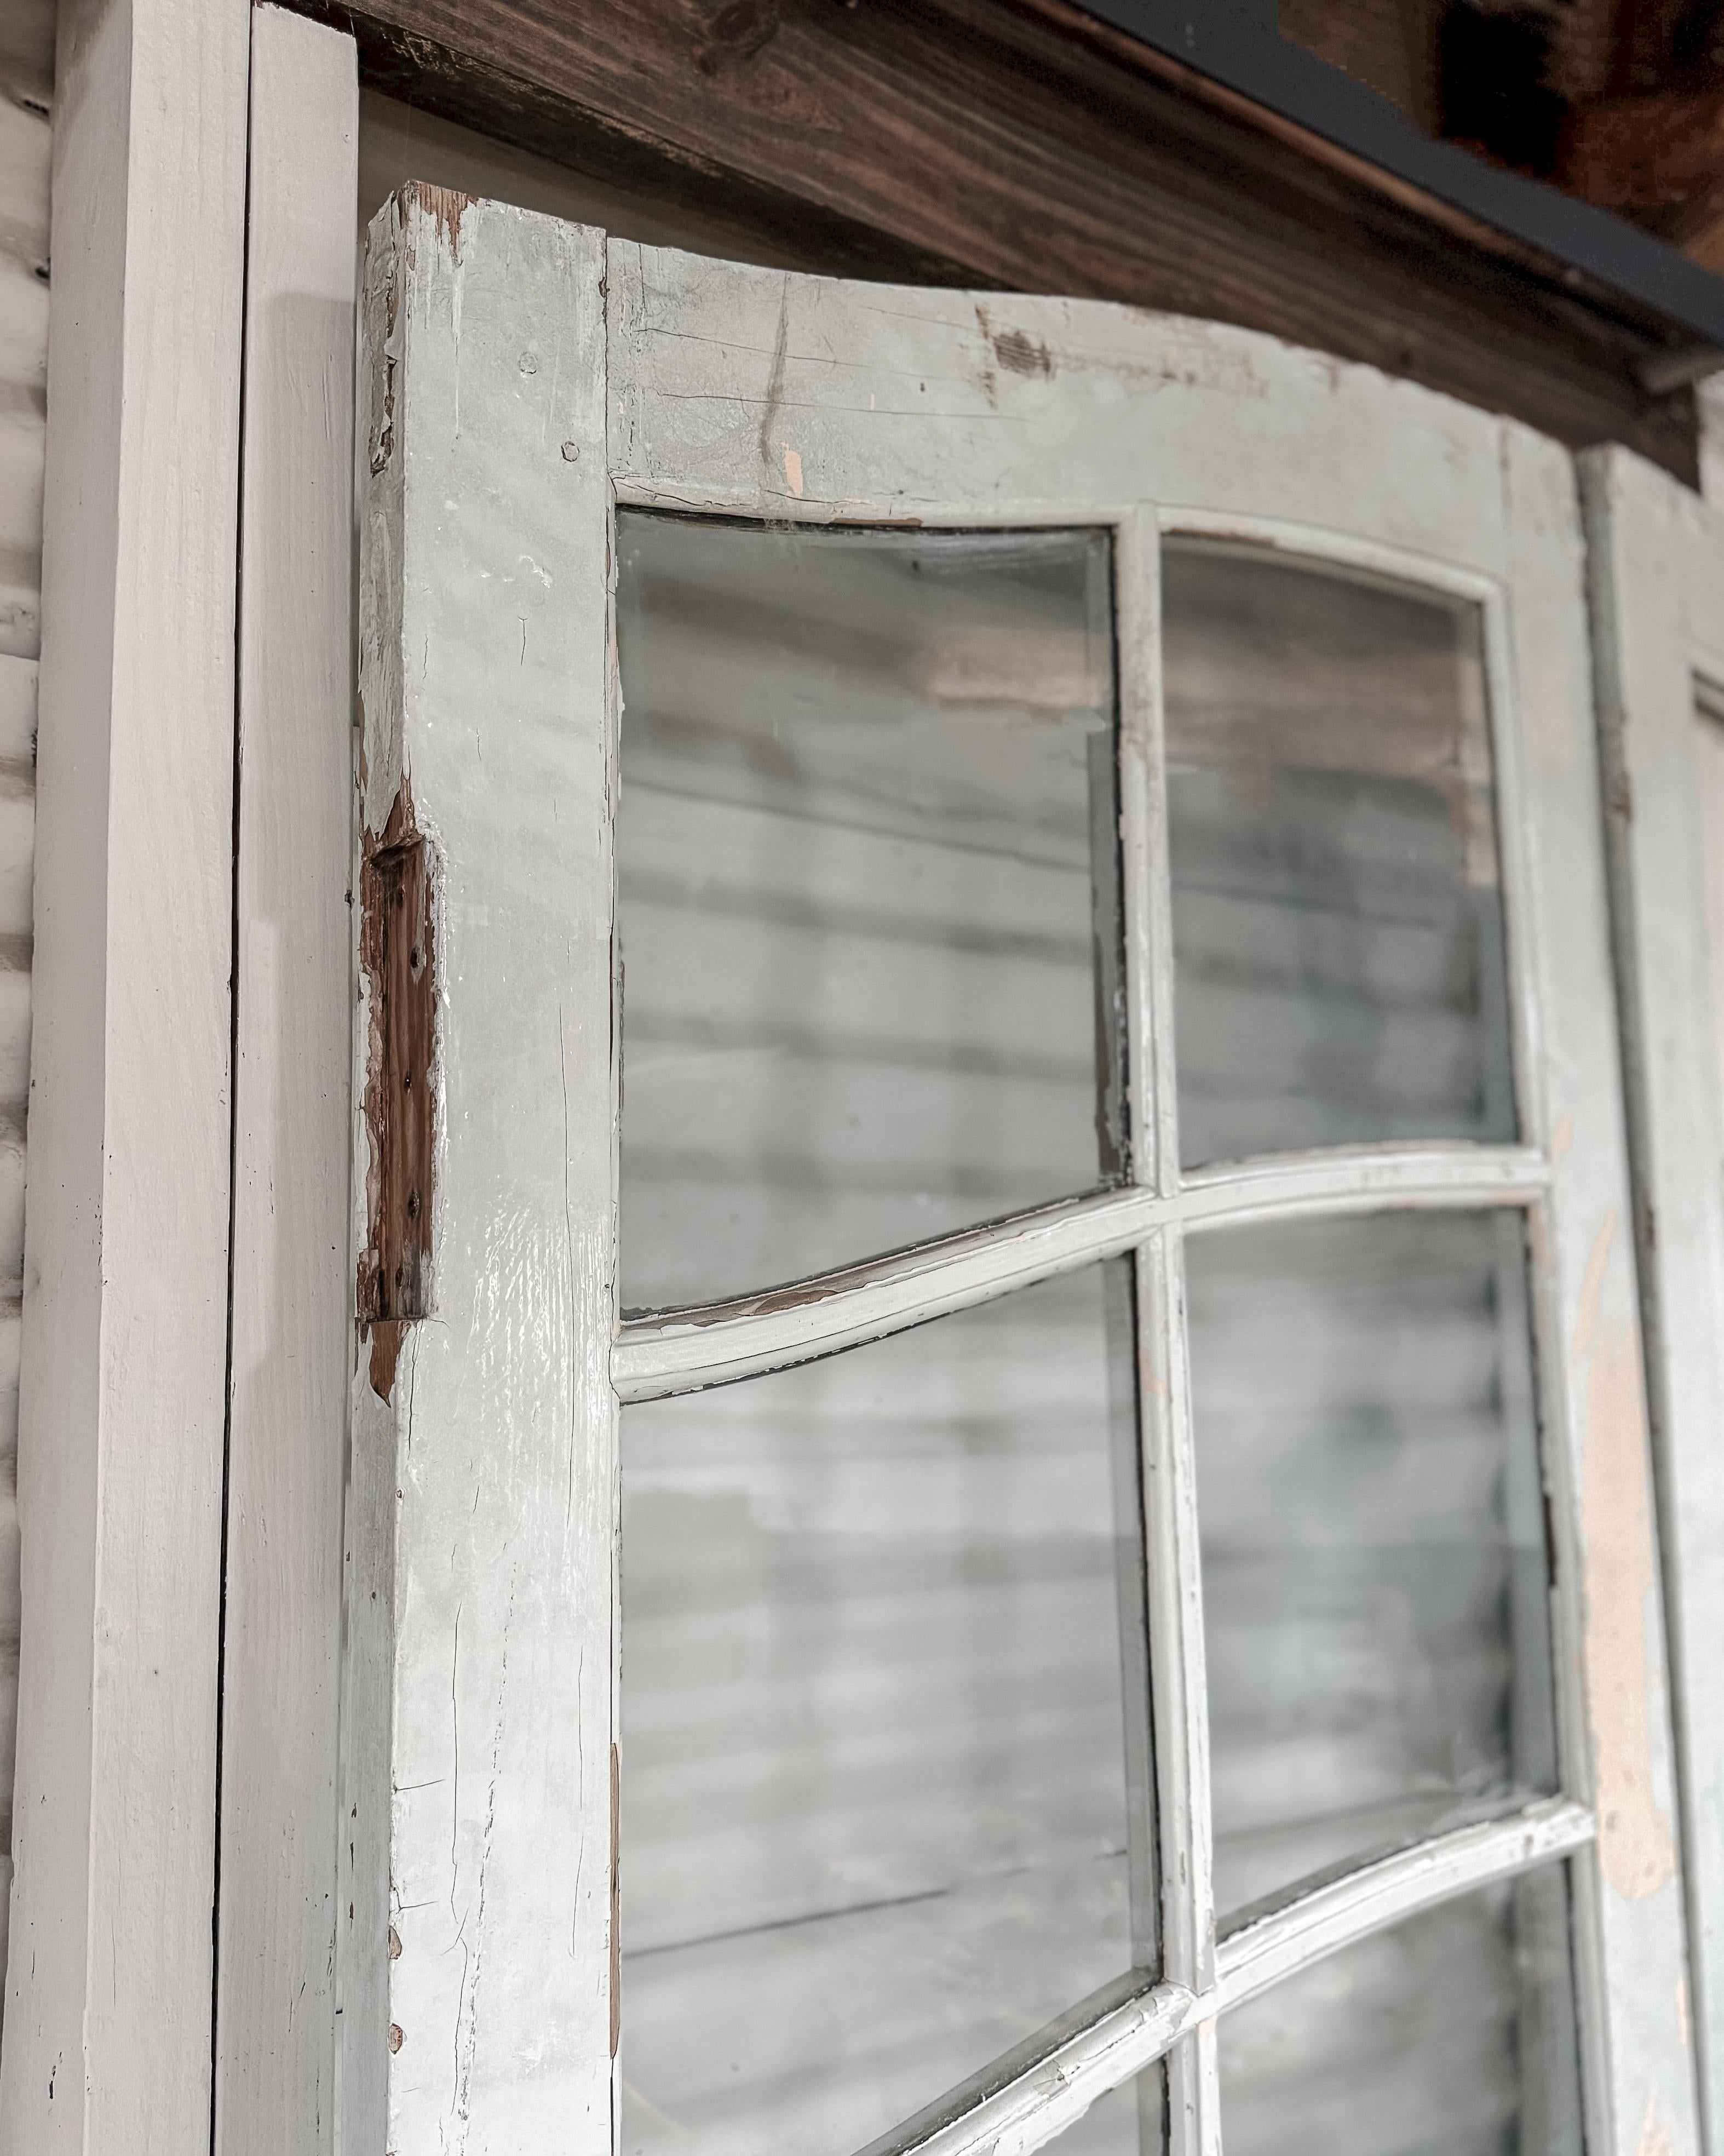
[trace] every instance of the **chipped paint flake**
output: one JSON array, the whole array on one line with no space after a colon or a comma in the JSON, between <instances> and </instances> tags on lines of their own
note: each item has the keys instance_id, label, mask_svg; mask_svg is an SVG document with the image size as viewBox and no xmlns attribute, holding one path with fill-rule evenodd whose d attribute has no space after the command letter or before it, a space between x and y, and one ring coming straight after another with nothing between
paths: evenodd
<instances>
[{"instance_id":1,"label":"chipped paint flake","mask_svg":"<svg viewBox=\"0 0 1724 2156\"><path fill-rule=\"evenodd\" d=\"M801 501L805 494L802 457L796 449L786 446L783 450L783 465L787 488L793 497Z\"/></svg>"}]
</instances>

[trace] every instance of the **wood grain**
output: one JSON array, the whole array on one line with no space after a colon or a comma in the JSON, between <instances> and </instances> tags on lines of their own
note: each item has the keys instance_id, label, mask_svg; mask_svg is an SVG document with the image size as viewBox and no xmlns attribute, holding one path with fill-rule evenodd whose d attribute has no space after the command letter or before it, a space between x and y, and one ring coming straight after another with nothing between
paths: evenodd
<instances>
[{"instance_id":1,"label":"wood grain","mask_svg":"<svg viewBox=\"0 0 1724 2156\"><path fill-rule=\"evenodd\" d=\"M1691 481L1696 452L1691 398L1651 399L1637 385L1633 363L1669 336L1556 265L1516 259L1507 243L1383 182L1284 123L1258 116L1057 0L872 0L865 8L818 0L644 0L627 8L569 8L546 0L300 0L356 31L367 83L577 166L689 203L745 210L780 247L793 242L809 269L1100 297L1235 323L1397 372L1526 422L1572 445L1617 439Z\"/></svg>"},{"instance_id":2,"label":"wood grain","mask_svg":"<svg viewBox=\"0 0 1724 2156\"><path fill-rule=\"evenodd\" d=\"M362 567L362 842L382 834L406 776L428 849L441 979L437 1261L426 1320L408 1324L387 1403L360 1367L352 1384L341 1955L344 2148L612 2149L612 1727L616 1398L608 1382L614 1240L611 794L616 770L608 706L603 241L592 230L419 190L374 225L366 300ZM355 1235L365 1237L364 1132L357 1132Z\"/></svg>"},{"instance_id":3,"label":"wood grain","mask_svg":"<svg viewBox=\"0 0 1724 2156\"><path fill-rule=\"evenodd\" d=\"M361 957L370 990L371 1025L364 1114L370 1148L367 1178L371 1233L356 1283L360 1322L371 1327L374 1389L381 1399L389 1398L401 1322L428 1315L434 1196L434 1078L436 999L435 942L428 843L412 832L410 812L403 815L404 788L385 830L403 823L407 833L369 850L361 870Z\"/></svg>"}]
</instances>

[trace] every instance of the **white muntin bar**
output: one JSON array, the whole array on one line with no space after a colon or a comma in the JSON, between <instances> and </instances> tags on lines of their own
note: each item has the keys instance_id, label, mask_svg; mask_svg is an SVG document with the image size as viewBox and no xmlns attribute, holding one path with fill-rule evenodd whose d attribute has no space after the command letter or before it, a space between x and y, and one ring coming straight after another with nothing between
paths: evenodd
<instances>
[{"instance_id":1,"label":"white muntin bar","mask_svg":"<svg viewBox=\"0 0 1724 2156\"><path fill-rule=\"evenodd\" d=\"M860 2153L867 2156L1026 2156L1068 2128L1100 2099L1166 2056L1196 2055L1183 2079L1211 2084L1199 2128L1213 2138L1213 2031L1218 2017L1289 1976L1398 1922L1585 1848L1595 1836L1594 1818L1584 1806L1561 1798L1543 1799L1498 1819L1460 1827L1330 1881L1223 1938L1214 1950L1212 1980L1198 1992L1177 1981L1143 1981L1140 1989L1097 1996L1094 2016L1045 2049L1031 2041L1021 2067L1003 2060ZM977 2102L977 2090L998 2073L1000 2084Z\"/></svg>"},{"instance_id":2,"label":"white muntin bar","mask_svg":"<svg viewBox=\"0 0 1724 2156\"><path fill-rule=\"evenodd\" d=\"M1030 2061L979 2102L965 2106L961 2091L863 2152L861 2156L1026 2156L1074 2124L1100 2099L1161 2058L1192 2024L1198 2005L1189 1991L1177 1984L1146 1982L1143 1989L1107 2010L1054 2049ZM959 2108L958 2118L940 2116Z\"/></svg>"},{"instance_id":3,"label":"white muntin bar","mask_svg":"<svg viewBox=\"0 0 1724 2156\"><path fill-rule=\"evenodd\" d=\"M1213 1986L1215 1938L1204 1618L1181 1241L1177 1229L1158 1234L1140 1250L1137 1260L1139 1389L1151 1648L1156 1730L1163 1925L1163 1968L1171 1979L1202 1996ZM1212 2043L1202 2037L1181 2047L1169 2065L1168 2115L1172 2156L1193 2156L1213 2143L1218 2129Z\"/></svg>"},{"instance_id":4,"label":"white muntin bar","mask_svg":"<svg viewBox=\"0 0 1724 2156\"><path fill-rule=\"evenodd\" d=\"M1171 1198L1134 1188L1063 1202L825 1276L717 1305L624 1321L611 1354L611 1382L624 1402L694 1390L804 1362L973 1305L1131 1248L1158 1227L1180 1221L1192 1227L1284 1219L1304 1212L1369 1211L1401 1206L1497 1205L1527 1202L1544 1187L1547 1174L1538 1156L1516 1147L1429 1147L1316 1153L1199 1172Z\"/></svg>"},{"instance_id":5,"label":"white muntin bar","mask_svg":"<svg viewBox=\"0 0 1724 2156\"><path fill-rule=\"evenodd\" d=\"M1595 1820L1590 1810L1568 1799L1553 1797L1497 1820L1459 1828L1332 1881L1223 1938L1217 1949L1214 2006L1224 2011L1240 2005L1299 1969L1419 1912L1585 1847L1596 1837Z\"/></svg>"}]
</instances>

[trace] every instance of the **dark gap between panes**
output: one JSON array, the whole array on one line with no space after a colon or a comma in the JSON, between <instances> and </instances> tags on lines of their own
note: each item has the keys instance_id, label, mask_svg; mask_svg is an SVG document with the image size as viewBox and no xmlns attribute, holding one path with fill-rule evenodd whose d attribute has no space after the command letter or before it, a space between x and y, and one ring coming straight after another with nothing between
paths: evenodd
<instances>
[{"instance_id":1,"label":"dark gap between panes","mask_svg":"<svg viewBox=\"0 0 1724 2156\"><path fill-rule=\"evenodd\" d=\"M623 993L621 1301L629 1311L707 1301L793 1281L1126 1178L1111 536L1104 530L974 532L773 526L627 511L618 516L618 632L623 698L618 850Z\"/></svg>"}]
</instances>

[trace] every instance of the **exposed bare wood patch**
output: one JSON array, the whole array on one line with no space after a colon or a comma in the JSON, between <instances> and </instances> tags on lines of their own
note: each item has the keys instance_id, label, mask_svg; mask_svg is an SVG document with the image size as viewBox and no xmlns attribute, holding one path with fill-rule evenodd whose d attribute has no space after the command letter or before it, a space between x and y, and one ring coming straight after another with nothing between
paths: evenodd
<instances>
[{"instance_id":1,"label":"exposed bare wood patch","mask_svg":"<svg viewBox=\"0 0 1724 2156\"><path fill-rule=\"evenodd\" d=\"M1639 1399L1639 1343L1632 1325L1602 1322L1600 1303L1618 1224L1613 1210L1598 1232L1586 1276L1573 1354L1586 1373L1586 1444L1582 1515L1586 1606L1586 1661L1596 1748L1600 1861L1606 1880L1624 1898L1639 1901L1659 1891L1674 1874L1676 1859L1672 1826L1657 1791L1654 1763L1652 1674L1645 1613L1658 1586L1644 1417Z\"/></svg>"},{"instance_id":2,"label":"exposed bare wood patch","mask_svg":"<svg viewBox=\"0 0 1724 2156\"><path fill-rule=\"evenodd\" d=\"M455 262L460 259L460 232L463 213L469 207L475 198L454 189L423 182L415 183L413 191L425 206L434 220L440 237Z\"/></svg>"},{"instance_id":3,"label":"exposed bare wood patch","mask_svg":"<svg viewBox=\"0 0 1724 2156\"><path fill-rule=\"evenodd\" d=\"M362 870L361 958L370 996L370 1023L364 1112L371 1152L367 1178L368 1236L356 1281L359 1322L371 1330L371 1383L380 1397L389 1398L404 1325L428 1312L434 1144L435 973L430 863L428 844L414 829L410 791L403 782L380 839L367 846Z\"/></svg>"}]
</instances>

